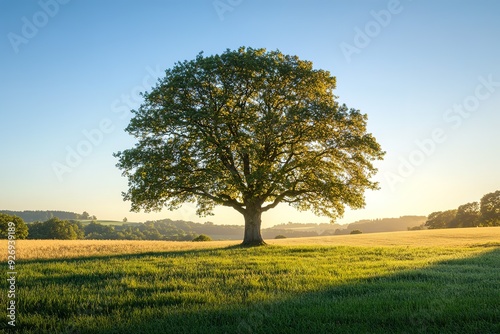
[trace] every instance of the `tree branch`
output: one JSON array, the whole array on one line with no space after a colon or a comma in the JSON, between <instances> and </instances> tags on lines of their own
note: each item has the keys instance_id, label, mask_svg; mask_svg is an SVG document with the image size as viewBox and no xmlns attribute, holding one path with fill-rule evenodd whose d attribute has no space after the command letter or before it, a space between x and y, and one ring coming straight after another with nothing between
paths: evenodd
<instances>
[{"instance_id":1,"label":"tree branch","mask_svg":"<svg viewBox=\"0 0 500 334\"><path fill-rule=\"evenodd\" d=\"M277 198L270 204L262 208L262 212L264 212L274 208L286 198L284 197L298 196L302 194L309 192L305 190L294 191L296 190L288 190L275 197ZM289 202L293 202L295 201L291 201Z\"/></svg>"},{"instance_id":2,"label":"tree branch","mask_svg":"<svg viewBox=\"0 0 500 334\"><path fill-rule=\"evenodd\" d=\"M221 194L213 195L204 190L200 188L194 187L182 187L179 192L176 192L176 195L185 192L195 195L204 197L209 199L224 206L232 207L239 212L243 214L245 213L244 205L231 197L231 196L225 194Z\"/></svg>"}]
</instances>

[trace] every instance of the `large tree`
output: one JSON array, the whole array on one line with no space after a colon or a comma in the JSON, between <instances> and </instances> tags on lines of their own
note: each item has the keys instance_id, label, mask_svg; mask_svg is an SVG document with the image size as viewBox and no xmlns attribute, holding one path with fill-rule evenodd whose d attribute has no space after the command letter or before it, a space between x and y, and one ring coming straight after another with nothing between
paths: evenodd
<instances>
[{"instance_id":1,"label":"large tree","mask_svg":"<svg viewBox=\"0 0 500 334\"><path fill-rule=\"evenodd\" d=\"M364 190L378 188L370 179L376 171L372 162L383 157L383 152L373 136L366 131L367 116L359 111L338 103L334 94L336 80L328 71L313 69L312 63L280 52L261 49L241 48L233 51L228 50L220 55L206 56L201 53L193 60L176 63L150 92L143 94L144 102L136 111L126 130L138 140L135 147L115 154L119 159L118 166L129 181L129 188L123 199L131 201L132 210L158 211L164 206L172 210L187 202L196 202L198 215L210 214L216 204L231 207L243 215L245 224L243 245L264 244L260 231L262 213L276 207L279 203L287 203L300 210L309 210L335 219L343 214L345 206L360 208L364 206Z\"/></svg>"}]
</instances>

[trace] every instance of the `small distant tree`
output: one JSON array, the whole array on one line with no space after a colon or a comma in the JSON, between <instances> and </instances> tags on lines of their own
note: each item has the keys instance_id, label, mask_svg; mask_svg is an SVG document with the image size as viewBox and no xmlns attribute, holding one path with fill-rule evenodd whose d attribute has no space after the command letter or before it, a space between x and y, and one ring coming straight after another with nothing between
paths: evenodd
<instances>
[{"instance_id":1,"label":"small distant tree","mask_svg":"<svg viewBox=\"0 0 500 334\"><path fill-rule=\"evenodd\" d=\"M17 216L13 215L8 215L0 212L0 239L7 239L9 232L9 224L10 222L14 223L15 231L14 235L16 239L26 239L28 235L28 228L23 219Z\"/></svg>"},{"instance_id":2,"label":"small distant tree","mask_svg":"<svg viewBox=\"0 0 500 334\"><path fill-rule=\"evenodd\" d=\"M280 235L275 236L275 239L284 239L287 237L285 236L280 234Z\"/></svg>"},{"instance_id":3,"label":"small distant tree","mask_svg":"<svg viewBox=\"0 0 500 334\"><path fill-rule=\"evenodd\" d=\"M481 215L480 222L482 226L500 226L500 190L487 194L482 197L480 204L480 213Z\"/></svg>"},{"instance_id":4,"label":"small distant tree","mask_svg":"<svg viewBox=\"0 0 500 334\"><path fill-rule=\"evenodd\" d=\"M124 222L122 223L126 223L128 221L127 217L124 217L122 221Z\"/></svg>"},{"instance_id":5,"label":"small distant tree","mask_svg":"<svg viewBox=\"0 0 500 334\"><path fill-rule=\"evenodd\" d=\"M410 231L425 230L426 228L425 223L418 226L408 227L407 226L407 230Z\"/></svg>"},{"instance_id":6,"label":"small distant tree","mask_svg":"<svg viewBox=\"0 0 500 334\"><path fill-rule=\"evenodd\" d=\"M90 216L88 212L84 211L80 216L81 219L84 220L89 220L90 218Z\"/></svg>"},{"instance_id":7,"label":"small distant tree","mask_svg":"<svg viewBox=\"0 0 500 334\"><path fill-rule=\"evenodd\" d=\"M191 241L195 242L199 242L212 241L212 238L206 235L202 234L198 236Z\"/></svg>"},{"instance_id":8,"label":"small distant tree","mask_svg":"<svg viewBox=\"0 0 500 334\"><path fill-rule=\"evenodd\" d=\"M354 230L353 230L349 233L352 234L362 234L362 231L358 229Z\"/></svg>"}]
</instances>

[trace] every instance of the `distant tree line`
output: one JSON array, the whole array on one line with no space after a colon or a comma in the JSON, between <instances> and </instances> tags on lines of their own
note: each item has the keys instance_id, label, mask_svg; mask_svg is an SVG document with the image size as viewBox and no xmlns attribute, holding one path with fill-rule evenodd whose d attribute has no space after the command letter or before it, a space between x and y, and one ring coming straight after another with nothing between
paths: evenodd
<instances>
[{"instance_id":1,"label":"distant tree line","mask_svg":"<svg viewBox=\"0 0 500 334\"><path fill-rule=\"evenodd\" d=\"M56 217L60 219L67 220L97 220L97 216L92 216L85 211L81 215L73 212L61 211L47 210L43 211L39 210L39 211L28 210L22 211L0 210L0 213L7 214L7 215L20 217L24 222L43 222Z\"/></svg>"},{"instance_id":2,"label":"distant tree line","mask_svg":"<svg viewBox=\"0 0 500 334\"><path fill-rule=\"evenodd\" d=\"M190 241L199 234L180 228L167 222L157 221L155 222L147 222L143 224L137 224L133 226L127 225L126 224L113 226L92 222L84 227L85 239L100 239L123 240L154 240L177 241Z\"/></svg>"},{"instance_id":3,"label":"distant tree line","mask_svg":"<svg viewBox=\"0 0 500 334\"><path fill-rule=\"evenodd\" d=\"M271 228L262 230L263 235L267 233L268 239L271 235L282 234L288 237L304 237L323 236L346 235L350 234L353 230L359 230L365 233L390 232L395 231L418 230L423 229L427 218L426 216L402 216L398 218L389 218L367 219L357 221L346 225L332 224L324 224L305 223L307 224L289 222L286 224L278 224Z\"/></svg>"},{"instance_id":4,"label":"distant tree line","mask_svg":"<svg viewBox=\"0 0 500 334\"><path fill-rule=\"evenodd\" d=\"M88 222L82 222L75 219L62 219L58 217L54 217L41 221L26 223L21 217L0 213L0 238L5 239L7 236L8 223L12 221L16 223L17 229L16 228L17 239L66 239L70 240L81 239L135 240L155 240L178 241L190 241L201 234L216 236L223 239L227 236L235 236L240 238L243 232L243 226L233 225L217 225L211 222L207 222L203 224L183 221L175 221L168 219L157 221L148 221L144 223L125 223L121 225L105 225L94 221ZM77 215L81 220L83 215ZM91 218L84 215L83 218Z\"/></svg>"},{"instance_id":5,"label":"distant tree line","mask_svg":"<svg viewBox=\"0 0 500 334\"><path fill-rule=\"evenodd\" d=\"M36 222L28 224L28 239L67 239L71 240L80 239L84 239L85 235L84 233L83 226L80 222L64 220L59 219L58 217L54 217L44 222Z\"/></svg>"},{"instance_id":6,"label":"distant tree line","mask_svg":"<svg viewBox=\"0 0 500 334\"><path fill-rule=\"evenodd\" d=\"M384 232L403 231L425 224L426 216L402 216L398 218L385 218L366 220L362 220L349 224L345 230L338 231L336 234L352 234L352 231L361 231L364 233L373 233Z\"/></svg>"},{"instance_id":7,"label":"distant tree line","mask_svg":"<svg viewBox=\"0 0 500 334\"><path fill-rule=\"evenodd\" d=\"M486 194L481 198L480 202L473 202L461 205L456 209L444 211L434 212L429 215L425 225L430 229L469 227L492 226L500 226L500 189L498 191Z\"/></svg>"},{"instance_id":8,"label":"distant tree line","mask_svg":"<svg viewBox=\"0 0 500 334\"><path fill-rule=\"evenodd\" d=\"M0 238L4 239L8 237L8 222L15 222L16 226L16 239L63 239L67 240L86 239L132 240L157 240L180 241L190 241L199 234L189 230L189 223L182 222L184 228L180 228L172 222L159 221L157 222L147 222L143 224L135 224L132 226L126 224L113 226L100 224L93 221L85 224L79 221L73 220L63 220L57 217L51 218L43 222L40 221L26 224L20 217L0 213Z\"/></svg>"}]
</instances>

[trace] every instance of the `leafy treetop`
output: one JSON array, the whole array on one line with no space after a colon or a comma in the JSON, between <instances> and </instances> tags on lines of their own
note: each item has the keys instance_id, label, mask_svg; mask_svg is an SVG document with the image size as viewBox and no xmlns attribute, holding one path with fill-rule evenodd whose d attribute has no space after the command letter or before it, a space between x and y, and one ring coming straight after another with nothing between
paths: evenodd
<instances>
[{"instance_id":1,"label":"leafy treetop","mask_svg":"<svg viewBox=\"0 0 500 334\"><path fill-rule=\"evenodd\" d=\"M300 210L310 210L333 219L342 215L345 207L360 208L364 206L364 190L378 188L370 179L376 171L371 161L382 158L383 152L373 136L366 132L367 115L338 103L334 94L336 79L327 71L313 69L312 63L277 51L268 52L264 49L241 48L234 51L228 50L221 55L205 56L201 52L194 60L181 62L166 71L165 75L149 93L143 94L144 102L135 113L126 130L139 140L135 147L115 154L119 159L118 166L129 179L129 188L123 199L131 201L133 210L160 210L164 205L173 210L186 202L197 202L197 214L206 215L211 213L215 205L231 206L245 217L246 231L260 229L261 213L286 202Z\"/></svg>"}]
</instances>

